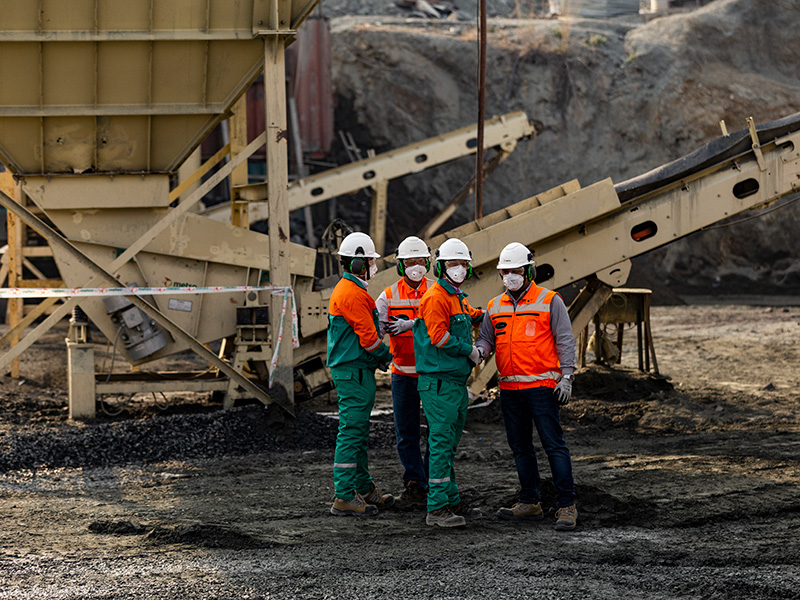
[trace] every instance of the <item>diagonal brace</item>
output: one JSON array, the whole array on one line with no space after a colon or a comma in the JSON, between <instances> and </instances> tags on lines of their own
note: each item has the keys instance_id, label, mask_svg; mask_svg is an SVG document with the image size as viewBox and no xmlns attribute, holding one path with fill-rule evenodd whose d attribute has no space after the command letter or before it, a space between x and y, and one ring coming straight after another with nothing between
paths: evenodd
<instances>
[{"instance_id":1,"label":"diagonal brace","mask_svg":"<svg viewBox=\"0 0 800 600\"><path fill-rule=\"evenodd\" d=\"M130 301L164 328L181 340L187 343L193 351L226 374L234 381L267 405L272 399L265 392L207 348L156 308L151 305L138 296L128 296ZM99 281L112 286L121 286L125 285L92 260L26 208L0 192L0 202L8 210L12 212L43 236L50 245L66 252L78 263L93 273L92 282ZM79 303L77 298L71 298L51 315L48 320L59 312L63 313L56 321L63 317L70 308ZM293 407L287 403L277 400L286 411L294 415ZM5 366L11 359L6 355L0 359L0 366ZM275 394L277 399L281 394Z\"/></svg>"}]
</instances>

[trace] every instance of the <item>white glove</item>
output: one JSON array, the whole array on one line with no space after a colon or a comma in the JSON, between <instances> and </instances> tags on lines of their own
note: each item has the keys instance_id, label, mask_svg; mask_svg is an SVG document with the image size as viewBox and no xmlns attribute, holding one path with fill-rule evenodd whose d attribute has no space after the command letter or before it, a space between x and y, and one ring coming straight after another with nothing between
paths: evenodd
<instances>
[{"instance_id":1,"label":"white glove","mask_svg":"<svg viewBox=\"0 0 800 600\"><path fill-rule=\"evenodd\" d=\"M468 357L471 365L476 366L482 362L484 358L483 352L478 346L473 346L472 351Z\"/></svg>"},{"instance_id":2,"label":"white glove","mask_svg":"<svg viewBox=\"0 0 800 600\"><path fill-rule=\"evenodd\" d=\"M392 336L394 336L403 333L412 329L414 323L414 319L400 319L393 316L386 326L386 331Z\"/></svg>"},{"instance_id":3,"label":"white glove","mask_svg":"<svg viewBox=\"0 0 800 600\"><path fill-rule=\"evenodd\" d=\"M554 390L554 397L560 406L567 405L571 397L572 389L572 381L575 376L569 375L564 375L557 384Z\"/></svg>"}]
</instances>

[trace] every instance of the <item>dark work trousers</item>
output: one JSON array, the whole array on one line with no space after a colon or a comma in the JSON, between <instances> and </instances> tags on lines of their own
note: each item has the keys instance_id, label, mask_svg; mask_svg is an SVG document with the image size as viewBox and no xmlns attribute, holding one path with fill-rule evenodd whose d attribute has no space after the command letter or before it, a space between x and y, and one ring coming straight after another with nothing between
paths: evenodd
<instances>
[{"instance_id":1,"label":"dark work trousers","mask_svg":"<svg viewBox=\"0 0 800 600\"><path fill-rule=\"evenodd\" d=\"M410 481L414 481L423 489L427 489L429 453L427 445L424 460L421 453L420 416L421 405L419 392L417 388L418 378L394 373L391 376L391 384L395 430L396 434L398 455L404 468L403 480L406 487Z\"/></svg>"},{"instance_id":2,"label":"dark work trousers","mask_svg":"<svg viewBox=\"0 0 800 600\"><path fill-rule=\"evenodd\" d=\"M576 496L573 479L571 457L565 442L559 415L559 407L553 395L553 389L548 387L537 387L523 390L500 390L501 406L509 445L513 453L521 487L519 501L528 504L537 504L540 500L541 481L533 438L533 427L535 426L543 448L548 458L554 484L557 490L557 507L569 506L575 503Z\"/></svg>"}]
</instances>

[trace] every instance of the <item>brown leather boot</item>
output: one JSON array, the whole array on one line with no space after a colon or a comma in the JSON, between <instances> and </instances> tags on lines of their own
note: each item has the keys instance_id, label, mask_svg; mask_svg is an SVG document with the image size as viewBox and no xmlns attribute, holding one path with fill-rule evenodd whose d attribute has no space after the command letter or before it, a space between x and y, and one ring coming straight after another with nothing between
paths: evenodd
<instances>
[{"instance_id":1,"label":"brown leather boot","mask_svg":"<svg viewBox=\"0 0 800 600\"><path fill-rule=\"evenodd\" d=\"M373 516L378 514L378 508L372 504L368 504L360 494L356 493L352 499L346 500L338 498L334 498L334 502L330 510L331 514L337 516Z\"/></svg>"},{"instance_id":2,"label":"brown leather boot","mask_svg":"<svg viewBox=\"0 0 800 600\"><path fill-rule=\"evenodd\" d=\"M370 489L363 497L366 502L375 506L379 509L384 509L393 505L395 501L394 496L389 493L384 493L375 486L374 483L370 483Z\"/></svg>"},{"instance_id":3,"label":"brown leather boot","mask_svg":"<svg viewBox=\"0 0 800 600\"><path fill-rule=\"evenodd\" d=\"M575 504L568 506L559 508L556 512L556 522L555 529L559 531L567 531L575 529L577 520L577 509Z\"/></svg>"},{"instance_id":4,"label":"brown leather boot","mask_svg":"<svg viewBox=\"0 0 800 600\"><path fill-rule=\"evenodd\" d=\"M540 503L532 504L517 502L510 508L500 508L496 513L500 518L508 520L543 520L544 514Z\"/></svg>"},{"instance_id":5,"label":"brown leather boot","mask_svg":"<svg viewBox=\"0 0 800 600\"><path fill-rule=\"evenodd\" d=\"M467 519L481 517L482 515L481 510L477 508L471 507L465 502L462 499L458 504L449 507L451 511L454 515L461 516Z\"/></svg>"},{"instance_id":6,"label":"brown leather boot","mask_svg":"<svg viewBox=\"0 0 800 600\"><path fill-rule=\"evenodd\" d=\"M466 525L466 519L462 516L454 515L449 507L444 507L427 513L426 520L427 525L432 526L437 526L449 528L452 527L462 527Z\"/></svg>"}]
</instances>

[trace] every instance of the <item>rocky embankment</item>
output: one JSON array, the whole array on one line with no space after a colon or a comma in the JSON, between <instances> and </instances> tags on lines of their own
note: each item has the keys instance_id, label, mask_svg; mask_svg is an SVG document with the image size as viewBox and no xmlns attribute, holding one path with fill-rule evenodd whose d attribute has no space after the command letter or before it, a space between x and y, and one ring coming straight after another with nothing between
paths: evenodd
<instances>
[{"instance_id":1,"label":"rocky embankment","mask_svg":"<svg viewBox=\"0 0 800 600\"><path fill-rule=\"evenodd\" d=\"M610 176L616 184L680 157L719 136L721 119L731 131L745 128L747 116L761 124L800 111L800 86L793 33L800 28L800 3L796 0L718 0L702 7L645 22L636 15L605 20L566 17L558 19L494 19L490 21L487 84L487 116L522 110L543 125L536 139L520 142L514 154L488 182L484 191L484 213L575 178L584 186ZM477 117L476 75L477 63L476 31L472 22L403 20L373 17L341 17L332 21L334 80L337 103L337 128L349 130L363 147L386 150L471 124ZM800 252L793 240L800 220L800 202L739 225L698 233L642 258L634 271L686 291L733 291L793 293L800 289ZM474 161L470 158L394 181L390 186L388 243L416 231L420 223L442 207L471 175ZM472 206L468 202L448 224L459 224L471 218ZM345 218L364 218L363 206Z\"/></svg>"}]
</instances>

